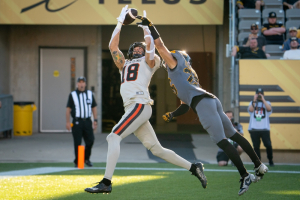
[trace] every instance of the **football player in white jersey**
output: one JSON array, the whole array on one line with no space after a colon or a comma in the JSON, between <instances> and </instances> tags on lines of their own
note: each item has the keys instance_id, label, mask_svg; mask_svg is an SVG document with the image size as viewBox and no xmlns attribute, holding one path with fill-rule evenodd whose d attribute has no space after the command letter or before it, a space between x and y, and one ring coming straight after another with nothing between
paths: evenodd
<instances>
[{"instance_id":1,"label":"football player in white jersey","mask_svg":"<svg viewBox=\"0 0 300 200\"><path fill-rule=\"evenodd\" d=\"M203 163L197 163L193 164L179 156L171 150L163 148L159 142L151 125L149 122L152 112L151 106L154 102L150 98L148 87L153 73L157 70L160 65L160 58L155 53L154 41L147 26L140 26L144 32L145 43L134 42L129 48L128 55L129 59L125 60L124 56L118 47L120 31L127 11L127 5L122 10L118 19L118 23L113 33L109 46L113 59L121 74L121 93L123 100L125 112L121 119L114 127L111 133L107 136L108 146L106 169L104 177L99 183L99 184L91 188L86 188L85 191L91 193L110 193L112 190L111 180L113 175L120 152L120 141L132 133L143 143L143 145L155 155L163 159L168 162L186 169L190 171L201 181L203 188L206 188L207 182L206 178L203 172Z\"/></svg>"}]
</instances>

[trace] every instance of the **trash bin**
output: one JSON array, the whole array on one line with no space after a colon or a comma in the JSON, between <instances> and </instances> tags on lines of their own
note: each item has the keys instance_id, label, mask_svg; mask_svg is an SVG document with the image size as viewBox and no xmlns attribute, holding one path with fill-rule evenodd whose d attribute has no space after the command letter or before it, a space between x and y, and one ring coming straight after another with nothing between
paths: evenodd
<instances>
[{"instance_id":1,"label":"trash bin","mask_svg":"<svg viewBox=\"0 0 300 200\"><path fill-rule=\"evenodd\" d=\"M14 102L14 125L13 129L15 137L16 136L27 136L32 135L32 129L33 111L37 110L36 109L36 105L35 107L34 102Z\"/></svg>"}]
</instances>

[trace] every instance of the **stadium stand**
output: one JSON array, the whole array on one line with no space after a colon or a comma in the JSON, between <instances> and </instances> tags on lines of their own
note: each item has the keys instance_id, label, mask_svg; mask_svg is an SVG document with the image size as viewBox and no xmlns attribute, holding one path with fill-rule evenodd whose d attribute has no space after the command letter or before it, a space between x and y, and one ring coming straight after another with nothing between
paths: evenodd
<instances>
[{"instance_id":1,"label":"stadium stand","mask_svg":"<svg viewBox=\"0 0 300 200\"><path fill-rule=\"evenodd\" d=\"M273 57L274 56L281 57L283 56L282 45L266 45L265 48L265 52L269 54Z\"/></svg>"},{"instance_id":2,"label":"stadium stand","mask_svg":"<svg viewBox=\"0 0 300 200\"><path fill-rule=\"evenodd\" d=\"M250 28L251 26L254 22L253 21L243 20L239 22L239 28L238 28L240 33L245 32L251 33L250 32ZM261 23L259 22L254 23L256 24L257 24L260 31L261 27Z\"/></svg>"},{"instance_id":3,"label":"stadium stand","mask_svg":"<svg viewBox=\"0 0 300 200\"><path fill-rule=\"evenodd\" d=\"M253 9L240 9L239 12L239 19L240 23L242 21L251 21L253 23L260 23L261 21L261 12L259 10Z\"/></svg>"},{"instance_id":4,"label":"stadium stand","mask_svg":"<svg viewBox=\"0 0 300 200\"><path fill-rule=\"evenodd\" d=\"M283 7L282 0L263 0L264 4L264 9L275 9L273 8L278 9L283 9Z\"/></svg>"},{"instance_id":5,"label":"stadium stand","mask_svg":"<svg viewBox=\"0 0 300 200\"><path fill-rule=\"evenodd\" d=\"M286 11L286 20L300 20L300 9L289 9L287 10Z\"/></svg>"}]
</instances>

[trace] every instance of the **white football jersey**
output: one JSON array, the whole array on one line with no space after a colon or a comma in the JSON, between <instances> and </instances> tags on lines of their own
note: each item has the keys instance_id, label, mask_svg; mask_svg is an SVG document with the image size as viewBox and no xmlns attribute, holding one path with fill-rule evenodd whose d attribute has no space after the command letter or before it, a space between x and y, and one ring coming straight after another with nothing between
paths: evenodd
<instances>
[{"instance_id":1,"label":"white football jersey","mask_svg":"<svg viewBox=\"0 0 300 200\"><path fill-rule=\"evenodd\" d=\"M121 87L120 91L123 101L124 107L134 102L138 103L147 104L153 105L153 101L150 96L148 89L152 76L156 70L160 67L160 58L155 54L155 66L151 69L146 62L144 57L139 58L130 60L126 60L122 72L120 69L121 79Z\"/></svg>"}]
</instances>

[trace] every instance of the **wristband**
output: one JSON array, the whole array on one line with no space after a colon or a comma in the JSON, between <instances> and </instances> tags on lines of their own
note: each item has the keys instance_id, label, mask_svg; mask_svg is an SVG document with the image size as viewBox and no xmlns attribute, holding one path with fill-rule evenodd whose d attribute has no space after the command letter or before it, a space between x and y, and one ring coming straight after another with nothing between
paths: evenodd
<instances>
[{"instance_id":1,"label":"wristband","mask_svg":"<svg viewBox=\"0 0 300 200\"><path fill-rule=\"evenodd\" d=\"M119 29L121 29L122 25L122 23L118 21L117 26L115 26Z\"/></svg>"}]
</instances>

